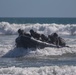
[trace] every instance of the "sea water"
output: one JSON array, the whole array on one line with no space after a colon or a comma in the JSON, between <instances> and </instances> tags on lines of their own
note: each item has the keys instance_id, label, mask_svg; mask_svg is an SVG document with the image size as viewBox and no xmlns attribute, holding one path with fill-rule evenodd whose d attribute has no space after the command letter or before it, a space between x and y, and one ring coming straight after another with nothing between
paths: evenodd
<instances>
[{"instance_id":1,"label":"sea water","mask_svg":"<svg viewBox=\"0 0 76 75\"><path fill-rule=\"evenodd\" d=\"M75 75L76 73L76 18L0 18L0 74L3 75ZM45 34L47 36L55 32L57 32L59 36L65 39L67 47L68 45L69 47L56 48L52 47L46 47L42 49L38 48L34 49L34 48L29 49L31 48L26 49L22 48L16 48L15 40L18 36L17 30L20 28L22 29L26 32L29 33L30 29L32 29L37 32L41 34Z\"/></svg>"}]
</instances>

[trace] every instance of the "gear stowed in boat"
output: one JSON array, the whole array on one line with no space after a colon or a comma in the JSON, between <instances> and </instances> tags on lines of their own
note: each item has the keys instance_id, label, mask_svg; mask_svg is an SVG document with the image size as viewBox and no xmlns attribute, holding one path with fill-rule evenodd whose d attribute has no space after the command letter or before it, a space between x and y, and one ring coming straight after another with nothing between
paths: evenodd
<instances>
[{"instance_id":1,"label":"gear stowed in boat","mask_svg":"<svg viewBox=\"0 0 76 75\"><path fill-rule=\"evenodd\" d=\"M25 33L23 30L19 29L18 31L19 35L19 37L17 37L15 41L16 41L16 47L30 48L38 48L51 47L65 47L66 44L64 40L60 37L59 38L57 33L54 33L50 35L49 34L47 38L44 34L40 34L36 32L35 32L32 30L30 30L30 34ZM32 37L33 37L33 38L32 39Z\"/></svg>"}]
</instances>

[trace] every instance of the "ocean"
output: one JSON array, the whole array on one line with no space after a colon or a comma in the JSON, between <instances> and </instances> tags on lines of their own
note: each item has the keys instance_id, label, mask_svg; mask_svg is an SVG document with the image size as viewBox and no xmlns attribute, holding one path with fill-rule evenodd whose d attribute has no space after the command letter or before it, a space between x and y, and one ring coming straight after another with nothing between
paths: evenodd
<instances>
[{"instance_id":1,"label":"ocean","mask_svg":"<svg viewBox=\"0 0 76 75\"><path fill-rule=\"evenodd\" d=\"M75 75L76 73L76 18L0 18L0 75ZM37 32L41 34L43 34L47 36L55 32L66 41L67 46L70 46L68 47L57 48L51 47L46 47L42 49L38 48L34 49L35 48L30 48L26 49L22 48L16 48L15 44L15 40L18 36L17 30L21 28L26 32L29 33L30 29L32 29Z\"/></svg>"}]
</instances>

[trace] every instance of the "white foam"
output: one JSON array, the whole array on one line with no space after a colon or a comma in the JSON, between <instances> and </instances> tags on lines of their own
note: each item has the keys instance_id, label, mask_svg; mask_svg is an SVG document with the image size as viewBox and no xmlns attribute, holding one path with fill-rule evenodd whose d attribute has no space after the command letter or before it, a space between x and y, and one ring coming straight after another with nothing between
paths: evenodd
<instances>
[{"instance_id":1,"label":"white foam","mask_svg":"<svg viewBox=\"0 0 76 75\"><path fill-rule=\"evenodd\" d=\"M3 75L75 75L76 73L76 66L69 66L65 65L67 66L51 66L37 67L32 67L28 68L30 67L21 68L13 66L13 67L4 68L0 68L0 74Z\"/></svg>"},{"instance_id":2,"label":"white foam","mask_svg":"<svg viewBox=\"0 0 76 75\"><path fill-rule=\"evenodd\" d=\"M36 31L40 33L44 33L42 34L48 35L54 32L56 32L61 35L72 35L70 34L75 35L76 33L76 25L74 24L70 25L70 24L65 25L61 24L37 24L39 23L35 24L11 24L7 22L0 22L0 34L12 34L10 35L15 34L17 34L17 30L20 28L26 30L24 31L29 32L30 29L34 29L32 30Z\"/></svg>"},{"instance_id":3,"label":"white foam","mask_svg":"<svg viewBox=\"0 0 76 75\"><path fill-rule=\"evenodd\" d=\"M75 34L76 30L76 25L72 25L74 24L70 25L70 24L65 25L59 24L61 25L55 24L37 24L39 23L35 24L11 24L7 22L0 22L0 34L7 34L5 35L10 34L12 35L12 37L9 37L9 35L6 39L6 36L4 39L2 35L2 37L1 37L3 41L2 40L3 44L1 42L0 47L0 58L2 55L3 57L5 53L7 56L13 57L17 57L21 55L22 56L26 55L26 50L27 49L23 49L19 48L21 49L18 48L14 49L13 44L14 46L15 42L13 42L17 36L15 37L13 37L14 34L17 34L17 30L20 28L24 29L27 33L28 31L29 33L30 29L34 29L36 31L40 33L42 33L46 35L48 35L54 32L56 32L60 35L65 35L63 36L68 35ZM53 55L56 56L57 55L61 55L69 53L76 53L76 42L75 44L76 40L75 38L70 38L66 37L65 39L67 43L70 43L68 45L72 47L68 48L66 47L60 48L56 48L46 47L43 49L37 49L33 51L30 50L32 49L28 49L27 52L28 50L28 55L42 56L41 55L43 56L46 55L46 56L51 55L49 56ZM8 37L8 41L7 39Z\"/></svg>"},{"instance_id":4,"label":"white foam","mask_svg":"<svg viewBox=\"0 0 76 75\"><path fill-rule=\"evenodd\" d=\"M76 54L76 43L72 43L75 42L76 42L76 39L72 39L74 38L70 39L72 38L66 38L66 42L69 41L68 43L69 44L67 45L71 47L67 47L58 48L54 47L56 48L52 47L46 47L42 49L36 48L38 49L31 48L33 49L29 48L28 49L22 48L15 48L15 44L14 46L15 42L15 38L17 37L13 37L13 34L12 37L8 36L8 40L6 37L2 39L5 40L2 45L2 42L0 45L0 58L1 56L8 57L19 57L28 56L33 57L38 56L36 57L41 56L55 56L67 54ZM12 40L12 38L13 38L13 39ZM6 40L7 40L7 41L6 42Z\"/></svg>"},{"instance_id":5,"label":"white foam","mask_svg":"<svg viewBox=\"0 0 76 75\"><path fill-rule=\"evenodd\" d=\"M15 44L15 42L11 43L12 41L14 41L15 39L12 40L10 39L9 42L7 43L4 40L5 44L2 44L0 45L0 58L1 56L4 56L4 57L11 57L12 58L12 57L23 57L23 56L31 56L31 57L33 56L34 58L35 56L58 56L58 55L64 55L64 54L76 54L76 44L69 44L70 47L56 48L56 47L54 48L54 47L46 47L42 49L39 49L39 48L35 49L33 48L31 49L30 47L29 49L25 49L25 48L15 48L15 45L14 44ZM71 43L72 43L72 40ZM8 40L7 40L8 41ZM10 40L11 40L11 41ZM74 41L74 40L73 40Z\"/></svg>"},{"instance_id":6,"label":"white foam","mask_svg":"<svg viewBox=\"0 0 76 75\"><path fill-rule=\"evenodd\" d=\"M8 49L8 47L5 48L5 50L0 50L1 56L3 56L3 57L11 57L12 58L12 57L24 57L24 56L28 56L28 57L30 56L30 57L36 57L36 56L39 57L39 56L61 56L65 54L76 54L76 47L75 46L74 47L68 48L67 47L64 47L64 48L50 48L50 47L46 47L44 49L24 49L24 48L14 48L14 49L11 49L10 48ZM10 50L9 49L10 49ZM3 53L3 54L2 54Z\"/></svg>"},{"instance_id":7,"label":"white foam","mask_svg":"<svg viewBox=\"0 0 76 75\"><path fill-rule=\"evenodd\" d=\"M71 54L76 53L76 47L66 48L68 47L60 48L53 48L47 47L43 49L38 49L35 51L30 52L33 54L31 55L33 55L46 56L44 55L49 56L53 55L53 56L66 54L70 54L71 52Z\"/></svg>"}]
</instances>

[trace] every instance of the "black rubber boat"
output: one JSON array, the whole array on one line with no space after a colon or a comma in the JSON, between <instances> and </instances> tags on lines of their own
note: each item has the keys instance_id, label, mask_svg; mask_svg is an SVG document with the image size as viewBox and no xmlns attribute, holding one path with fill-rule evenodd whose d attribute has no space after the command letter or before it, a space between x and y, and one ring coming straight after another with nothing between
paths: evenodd
<instances>
[{"instance_id":1,"label":"black rubber boat","mask_svg":"<svg viewBox=\"0 0 76 75\"><path fill-rule=\"evenodd\" d=\"M27 36L20 36L18 37L17 37L15 41L16 43L16 47L20 48L18 47L29 48L38 48L51 47L58 47L55 45L51 44L44 42L43 42L39 40L37 40L33 38L31 38Z\"/></svg>"}]
</instances>

